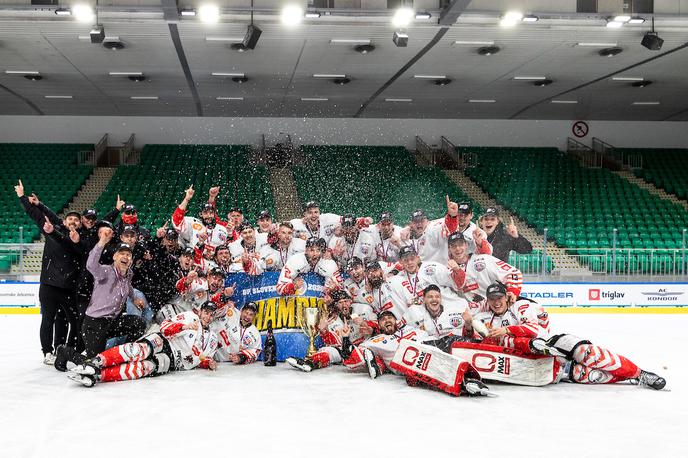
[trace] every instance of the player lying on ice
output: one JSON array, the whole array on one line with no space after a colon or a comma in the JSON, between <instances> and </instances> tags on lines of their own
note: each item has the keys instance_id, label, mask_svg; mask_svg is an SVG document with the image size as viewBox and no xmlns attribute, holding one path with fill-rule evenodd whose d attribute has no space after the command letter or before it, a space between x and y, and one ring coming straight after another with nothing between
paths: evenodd
<instances>
[{"instance_id":1,"label":"player lying on ice","mask_svg":"<svg viewBox=\"0 0 688 458\"><path fill-rule=\"evenodd\" d=\"M215 369L218 363L212 358L219 345L218 336L209 328L217 309L215 303L208 301L203 303L198 311L186 311L170 319L164 320L160 327L160 332L147 335L137 341L113 347L76 366L68 373L68 377L76 382L91 388L98 382L104 382L139 379L144 377L162 375L175 370L189 370L199 367L209 369Z\"/></svg>"},{"instance_id":2,"label":"player lying on ice","mask_svg":"<svg viewBox=\"0 0 688 458\"><path fill-rule=\"evenodd\" d=\"M658 375L641 369L626 357L570 334L550 335L548 314L540 305L529 299L508 295L506 286L498 281L487 287L485 307L466 324L485 337L481 343L452 342L452 353L471 362L485 379L517 384L536 386L563 381L586 384L618 383L627 380L631 383L659 390L665 388L666 380Z\"/></svg>"}]
</instances>

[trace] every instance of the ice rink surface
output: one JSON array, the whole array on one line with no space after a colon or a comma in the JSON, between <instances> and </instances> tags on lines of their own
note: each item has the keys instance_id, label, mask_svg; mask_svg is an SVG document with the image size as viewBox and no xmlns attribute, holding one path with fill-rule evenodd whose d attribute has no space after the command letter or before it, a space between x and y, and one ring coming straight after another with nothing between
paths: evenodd
<instances>
[{"instance_id":1,"label":"ice rink surface","mask_svg":"<svg viewBox=\"0 0 688 458\"><path fill-rule=\"evenodd\" d=\"M630 358L641 367L665 376L669 391L658 392L629 385L584 386L565 383L537 388L491 384L495 398L454 398L439 392L407 387L403 378L387 374L376 380L338 366L305 374L282 364L269 369L259 363L246 367L221 366L216 372L200 370L135 381L102 384L90 389L78 385L42 362L38 338L39 315L0 315L0 432L2 457L260 457L460 457L476 456L541 457L688 457L688 394L686 389L688 333L688 315L567 315L551 313L552 330L576 334Z\"/></svg>"}]
</instances>

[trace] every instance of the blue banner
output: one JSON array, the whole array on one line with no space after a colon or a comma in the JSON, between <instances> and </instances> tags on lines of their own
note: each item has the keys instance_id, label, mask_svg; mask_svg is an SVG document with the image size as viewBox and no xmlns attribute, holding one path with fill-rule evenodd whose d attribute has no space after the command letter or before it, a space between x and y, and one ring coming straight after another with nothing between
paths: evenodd
<instances>
[{"instance_id":1,"label":"blue banner","mask_svg":"<svg viewBox=\"0 0 688 458\"><path fill-rule=\"evenodd\" d=\"M225 281L226 286L235 286L234 300L238 309L242 308L245 303L252 301L258 305L258 309L254 323L263 336L264 343L268 323L272 323L274 333L277 346L277 359L282 362L288 357L292 356L303 358L308 350L308 339L299 326L298 317L304 307L319 307L324 310L325 306L320 298L323 290L323 277L312 273L302 275L306 286L304 291L298 291L296 296L280 296L276 291L276 286L279 276L279 272L267 272L261 275L253 276L244 273L230 274Z\"/></svg>"}]
</instances>

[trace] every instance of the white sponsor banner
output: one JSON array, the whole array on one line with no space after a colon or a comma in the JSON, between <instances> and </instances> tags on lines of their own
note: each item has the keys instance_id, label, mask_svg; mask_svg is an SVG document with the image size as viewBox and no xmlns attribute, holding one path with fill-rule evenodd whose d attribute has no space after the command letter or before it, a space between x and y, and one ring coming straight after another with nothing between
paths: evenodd
<instances>
[{"instance_id":1,"label":"white sponsor banner","mask_svg":"<svg viewBox=\"0 0 688 458\"><path fill-rule=\"evenodd\" d=\"M35 307L39 306L39 297L38 293L39 289L39 282L0 282L0 307Z\"/></svg>"},{"instance_id":2,"label":"white sponsor banner","mask_svg":"<svg viewBox=\"0 0 688 458\"><path fill-rule=\"evenodd\" d=\"M527 297L545 306L688 306L688 283L524 283L521 295Z\"/></svg>"}]
</instances>

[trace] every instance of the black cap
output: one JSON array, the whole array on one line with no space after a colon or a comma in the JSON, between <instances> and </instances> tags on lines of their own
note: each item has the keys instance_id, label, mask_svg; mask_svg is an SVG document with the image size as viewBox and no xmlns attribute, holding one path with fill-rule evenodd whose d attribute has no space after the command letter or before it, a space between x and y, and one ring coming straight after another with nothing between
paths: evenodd
<instances>
[{"instance_id":1,"label":"black cap","mask_svg":"<svg viewBox=\"0 0 688 458\"><path fill-rule=\"evenodd\" d=\"M127 212L137 213L137 210L134 204L125 204L123 208L122 207L122 212L126 213Z\"/></svg>"},{"instance_id":2,"label":"black cap","mask_svg":"<svg viewBox=\"0 0 688 458\"><path fill-rule=\"evenodd\" d=\"M430 291L434 291L441 292L440 288L438 286L434 284L430 284L424 288L423 293L426 294Z\"/></svg>"},{"instance_id":3,"label":"black cap","mask_svg":"<svg viewBox=\"0 0 688 458\"><path fill-rule=\"evenodd\" d=\"M486 296L489 300L489 298L494 298L506 296L507 292L506 286L500 282L495 282L488 286L486 292Z\"/></svg>"},{"instance_id":4,"label":"black cap","mask_svg":"<svg viewBox=\"0 0 688 458\"><path fill-rule=\"evenodd\" d=\"M188 256L192 258L196 257L195 256L195 253L193 249L194 248L186 247L188 248L184 248L180 254L180 256Z\"/></svg>"},{"instance_id":5,"label":"black cap","mask_svg":"<svg viewBox=\"0 0 688 458\"><path fill-rule=\"evenodd\" d=\"M472 208L470 203L468 202L462 202L458 204L458 211L459 213L468 214L472 212Z\"/></svg>"},{"instance_id":6,"label":"black cap","mask_svg":"<svg viewBox=\"0 0 688 458\"><path fill-rule=\"evenodd\" d=\"M341 220L341 225L344 227L351 227L355 225L356 221L355 217L352 215L344 215Z\"/></svg>"},{"instance_id":7,"label":"black cap","mask_svg":"<svg viewBox=\"0 0 688 458\"><path fill-rule=\"evenodd\" d=\"M380 217L380 222L393 222L392 214L389 212L383 212Z\"/></svg>"},{"instance_id":8,"label":"black cap","mask_svg":"<svg viewBox=\"0 0 688 458\"><path fill-rule=\"evenodd\" d=\"M319 248L324 251L327 248L325 240L322 238L312 237L307 240L306 241L306 248L314 246Z\"/></svg>"},{"instance_id":9,"label":"black cap","mask_svg":"<svg viewBox=\"0 0 688 458\"><path fill-rule=\"evenodd\" d=\"M243 211L239 208L238 207L234 207L229 210L229 213L235 212L239 213L243 215Z\"/></svg>"},{"instance_id":10,"label":"black cap","mask_svg":"<svg viewBox=\"0 0 688 458\"><path fill-rule=\"evenodd\" d=\"M114 231L115 229L112 223L108 221L104 220L101 220L97 222L95 226L96 230L98 230L102 227L106 227Z\"/></svg>"},{"instance_id":11,"label":"black cap","mask_svg":"<svg viewBox=\"0 0 688 458\"><path fill-rule=\"evenodd\" d=\"M243 305L242 310L245 309L249 309L254 311L254 313L257 313L258 309L258 305L255 302L251 301Z\"/></svg>"},{"instance_id":12,"label":"black cap","mask_svg":"<svg viewBox=\"0 0 688 458\"><path fill-rule=\"evenodd\" d=\"M414 221L421 221L427 218L426 214L425 214L424 210L420 209L415 209L417 210L414 210L411 216L411 220Z\"/></svg>"},{"instance_id":13,"label":"black cap","mask_svg":"<svg viewBox=\"0 0 688 458\"><path fill-rule=\"evenodd\" d=\"M399 259L409 256L415 256L417 255L416 251L414 247L410 245L405 245L407 246L402 246L399 251Z\"/></svg>"},{"instance_id":14,"label":"black cap","mask_svg":"<svg viewBox=\"0 0 688 458\"><path fill-rule=\"evenodd\" d=\"M351 300L351 296L344 290L336 290L331 293L330 294L331 299L332 298L335 303L341 300Z\"/></svg>"},{"instance_id":15,"label":"black cap","mask_svg":"<svg viewBox=\"0 0 688 458\"><path fill-rule=\"evenodd\" d=\"M217 255L219 251L224 250L230 251L229 250L229 246L226 244L221 244L217 246L214 251L214 254Z\"/></svg>"},{"instance_id":16,"label":"black cap","mask_svg":"<svg viewBox=\"0 0 688 458\"><path fill-rule=\"evenodd\" d=\"M97 219L97 212L95 209L89 208L90 209L86 209L83 213L82 216L86 218Z\"/></svg>"},{"instance_id":17,"label":"black cap","mask_svg":"<svg viewBox=\"0 0 688 458\"><path fill-rule=\"evenodd\" d=\"M359 266L364 266L364 264L362 260L358 257L354 256L348 261L347 266L347 270L352 270L354 267Z\"/></svg>"},{"instance_id":18,"label":"black cap","mask_svg":"<svg viewBox=\"0 0 688 458\"><path fill-rule=\"evenodd\" d=\"M396 317L393 312L390 311L392 310L384 310L378 314L378 319L379 321L382 317L386 315L390 315L396 319Z\"/></svg>"},{"instance_id":19,"label":"black cap","mask_svg":"<svg viewBox=\"0 0 688 458\"><path fill-rule=\"evenodd\" d=\"M79 212L75 211L70 211L66 213L64 217L72 216L76 216L77 218L81 218L81 214Z\"/></svg>"},{"instance_id":20,"label":"black cap","mask_svg":"<svg viewBox=\"0 0 688 458\"><path fill-rule=\"evenodd\" d=\"M217 310L217 306L214 302L210 301L206 301L200 306L200 310L207 310L209 311L214 312Z\"/></svg>"},{"instance_id":21,"label":"black cap","mask_svg":"<svg viewBox=\"0 0 688 458\"><path fill-rule=\"evenodd\" d=\"M241 232L249 228L253 229L253 226L247 222L243 222L238 226L237 231L240 232Z\"/></svg>"},{"instance_id":22,"label":"black cap","mask_svg":"<svg viewBox=\"0 0 688 458\"><path fill-rule=\"evenodd\" d=\"M269 210L265 209L258 214L257 219L257 220L266 219L272 219L272 216Z\"/></svg>"},{"instance_id":23,"label":"black cap","mask_svg":"<svg viewBox=\"0 0 688 458\"><path fill-rule=\"evenodd\" d=\"M499 211L497 208L493 207L488 207L482 216L485 217L499 217Z\"/></svg>"},{"instance_id":24,"label":"black cap","mask_svg":"<svg viewBox=\"0 0 688 458\"><path fill-rule=\"evenodd\" d=\"M120 251L128 251L132 253L133 253L133 251L132 246L126 243L119 243L116 248L115 250L115 254L116 253Z\"/></svg>"},{"instance_id":25,"label":"black cap","mask_svg":"<svg viewBox=\"0 0 688 458\"><path fill-rule=\"evenodd\" d=\"M125 225L124 227L123 225L122 233L131 232L138 234L138 227L134 225Z\"/></svg>"},{"instance_id":26,"label":"black cap","mask_svg":"<svg viewBox=\"0 0 688 458\"><path fill-rule=\"evenodd\" d=\"M447 239L448 245L453 245L451 244L465 242L467 241L461 232L455 232L451 234L450 234Z\"/></svg>"},{"instance_id":27,"label":"black cap","mask_svg":"<svg viewBox=\"0 0 688 458\"><path fill-rule=\"evenodd\" d=\"M176 230L172 228L168 228L166 231L165 236L165 238L172 240L177 240L179 236L179 235Z\"/></svg>"},{"instance_id":28,"label":"black cap","mask_svg":"<svg viewBox=\"0 0 688 458\"><path fill-rule=\"evenodd\" d=\"M308 201L304 206L304 211L313 208L319 208L319 205L314 201Z\"/></svg>"},{"instance_id":29,"label":"black cap","mask_svg":"<svg viewBox=\"0 0 688 458\"><path fill-rule=\"evenodd\" d=\"M224 271L218 267L213 267L208 271L207 276L214 275L220 276L223 278L227 277L226 276Z\"/></svg>"},{"instance_id":30,"label":"black cap","mask_svg":"<svg viewBox=\"0 0 688 458\"><path fill-rule=\"evenodd\" d=\"M210 211L215 212L215 210L216 210L214 205L208 202L209 203L205 203L201 208L200 212L206 211Z\"/></svg>"},{"instance_id":31,"label":"black cap","mask_svg":"<svg viewBox=\"0 0 688 458\"><path fill-rule=\"evenodd\" d=\"M378 261L372 260L368 260L365 264L365 270L368 271L374 270L381 269L380 263Z\"/></svg>"}]
</instances>

